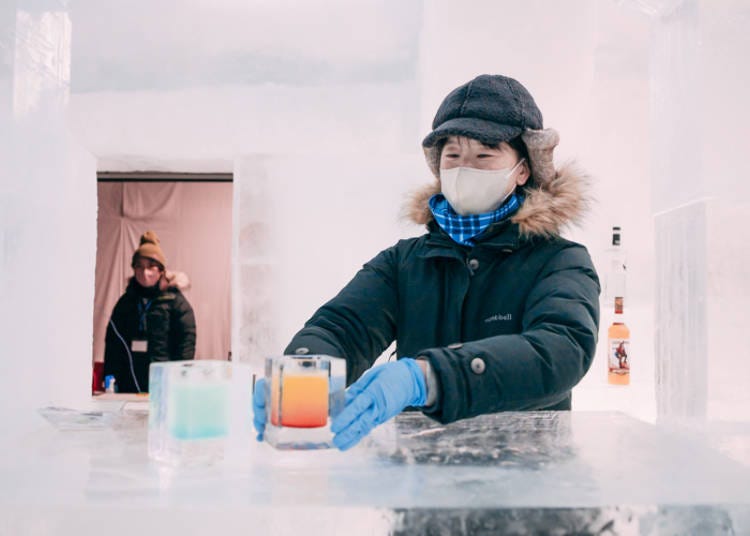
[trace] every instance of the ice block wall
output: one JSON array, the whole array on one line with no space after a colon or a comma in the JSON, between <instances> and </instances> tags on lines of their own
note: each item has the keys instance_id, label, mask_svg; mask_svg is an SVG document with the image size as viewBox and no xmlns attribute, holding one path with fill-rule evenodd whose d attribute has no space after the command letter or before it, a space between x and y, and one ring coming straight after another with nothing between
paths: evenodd
<instances>
[{"instance_id":1,"label":"ice block wall","mask_svg":"<svg viewBox=\"0 0 750 536\"><path fill-rule=\"evenodd\" d=\"M651 84L652 93L653 171L653 201L656 230L656 323L657 400L659 417L695 417L716 420L746 420L750 397L742 372L750 355L742 338L750 287L747 271L750 254L750 241L744 229L750 191L746 179L750 166L742 146L750 135L750 117L743 88L750 82L750 68L744 58L750 42L746 29L750 16L750 5L737 1L718 3L696 0L654 3Z\"/></svg>"},{"instance_id":2,"label":"ice block wall","mask_svg":"<svg viewBox=\"0 0 750 536\"><path fill-rule=\"evenodd\" d=\"M263 358L282 351L290 339L319 306L334 296L362 265L402 236L422 231L400 220L400 212L410 189L428 179L421 155L406 155L398 152L398 147L390 145L389 131L374 130L359 136L359 142L365 146L353 149L351 145L335 156L335 165L331 164L331 148L323 148L320 141L310 141L309 154L264 154L243 156L236 161L235 188L236 216L238 220L235 281L242 299L235 313L240 320L236 325L238 355L262 370ZM346 118L353 124L326 131L326 138L345 136L348 129L366 131L368 122L361 119L362 113L352 114ZM383 98L373 115L391 113L393 125L401 125L403 119L388 111L384 104L391 98L401 98L401 88ZM357 89L341 97L348 100L353 108L358 105Z\"/></svg>"},{"instance_id":3,"label":"ice block wall","mask_svg":"<svg viewBox=\"0 0 750 536\"><path fill-rule=\"evenodd\" d=\"M262 375L262 357L278 351L279 341L277 324L279 303L274 291L279 285L275 273L278 267L278 260L274 257L272 244L273 230L270 222L271 216L277 208L270 195L269 177L265 165L266 158L259 156L239 158L234 164L233 249L233 316L232 345L234 359L253 363L257 374Z\"/></svg>"},{"instance_id":4,"label":"ice block wall","mask_svg":"<svg viewBox=\"0 0 750 536\"><path fill-rule=\"evenodd\" d=\"M272 84L254 84L245 88L245 108L253 111L243 142L247 150L235 158L235 295L242 297L235 311L235 355L261 369L264 357L281 352L293 335L322 303L333 297L364 263L402 236L421 232L398 219L409 191L430 178L418 149L418 91L416 54L420 21L419 5L414 3L390 13L385 3L368 5L379 33L391 36L392 41L381 41L374 36L365 37L347 52L320 50L314 60L324 65L322 79L315 82L296 77ZM345 9L340 15L356 28L363 25L359 15ZM304 56L296 61L314 61Z\"/></svg>"},{"instance_id":5,"label":"ice block wall","mask_svg":"<svg viewBox=\"0 0 750 536\"><path fill-rule=\"evenodd\" d=\"M701 151L696 149L704 143L702 108L702 74L696 70L699 51L699 2L687 1L680 5L655 12L652 72L652 127L654 134L653 168L656 235L656 311L657 407L660 416L705 416L707 397L707 376L708 352L706 307L707 303L706 241L706 199L709 194L705 186Z\"/></svg>"},{"instance_id":6,"label":"ice block wall","mask_svg":"<svg viewBox=\"0 0 750 536\"><path fill-rule=\"evenodd\" d=\"M21 409L53 401L73 403L82 399L90 390L91 309L96 216L94 159L68 134L65 123L71 72L71 44L72 28L66 2L50 0L30 2L4 2L0 10L0 143L1 178L0 217L0 337L2 341L0 368L0 411L12 419Z\"/></svg>"}]
</instances>

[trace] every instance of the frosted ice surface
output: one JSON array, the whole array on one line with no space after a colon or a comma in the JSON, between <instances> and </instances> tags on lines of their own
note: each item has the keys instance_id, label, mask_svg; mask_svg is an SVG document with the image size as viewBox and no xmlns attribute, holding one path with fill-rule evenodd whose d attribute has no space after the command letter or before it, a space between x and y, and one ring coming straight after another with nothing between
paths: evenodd
<instances>
[{"instance_id":1,"label":"frosted ice surface","mask_svg":"<svg viewBox=\"0 0 750 536\"><path fill-rule=\"evenodd\" d=\"M267 520L280 508L290 512L322 509L341 516L364 510L372 514L368 519L382 529L380 522L394 527L474 525L502 527L514 520L535 523L568 523L572 530L602 530L611 523L621 527L672 527L688 521L693 528L701 519L715 527L745 528L750 512L750 467L731 460L695 436L644 423L618 413L496 413L443 426L416 413L402 415L392 424L383 426L367 444L344 453L333 451L280 452L266 444L250 443L242 455L210 465L174 468L149 461L146 451L146 417L136 414L124 416L108 431L61 432L42 420L19 441L3 441L6 454L0 462L4 485L0 491L0 505L16 521L26 509L45 505L106 511L118 508L123 497L132 511L148 513L159 524L168 525L170 512L188 510L198 505L206 512L220 512L225 524L241 515ZM374 511L391 512L395 517L374 515ZM161 517L154 507L164 508Z\"/></svg>"}]
</instances>

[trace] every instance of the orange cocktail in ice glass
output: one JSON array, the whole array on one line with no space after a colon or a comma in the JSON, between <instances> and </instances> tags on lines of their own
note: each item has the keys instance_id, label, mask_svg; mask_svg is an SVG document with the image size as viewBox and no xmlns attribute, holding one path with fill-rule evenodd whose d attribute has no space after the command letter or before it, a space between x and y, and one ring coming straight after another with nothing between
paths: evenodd
<instances>
[{"instance_id":1,"label":"orange cocktail in ice glass","mask_svg":"<svg viewBox=\"0 0 750 536\"><path fill-rule=\"evenodd\" d=\"M286 355L266 358L266 386L267 428L265 434L266 440L275 447L283 449L304 449L327 448L331 446L330 418L343 408L346 371L345 360L323 355Z\"/></svg>"},{"instance_id":2,"label":"orange cocktail in ice glass","mask_svg":"<svg viewBox=\"0 0 750 536\"><path fill-rule=\"evenodd\" d=\"M271 424L279 426L306 428L321 427L327 425L328 415L328 405L329 382L328 377L319 375L294 375L288 374L280 378L273 378L272 383L272 405ZM281 389L278 388L281 382Z\"/></svg>"}]
</instances>

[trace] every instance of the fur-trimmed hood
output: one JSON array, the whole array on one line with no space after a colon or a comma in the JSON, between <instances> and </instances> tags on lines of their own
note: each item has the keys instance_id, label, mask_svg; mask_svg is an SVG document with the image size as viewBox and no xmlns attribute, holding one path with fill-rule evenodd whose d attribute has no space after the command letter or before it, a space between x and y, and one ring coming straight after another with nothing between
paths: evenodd
<instances>
[{"instance_id":1,"label":"fur-trimmed hood","mask_svg":"<svg viewBox=\"0 0 750 536\"><path fill-rule=\"evenodd\" d=\"M192 285L187 274L183 272L166 270L165 273L165 277L167 284L167 288L176 288L182 291L187 289Z\"/></svg>"},{"instance_id":2,"label":"fur-trimmed hood","mask_svg":"<svg viewBox=\"0 0 750 536\"><path fill-rule=\"evenodd\" d=\"M525 200L520 208L510 220L517 225L522 236L527 237L535 236L548 237L559 235L565 226L579 224L587 211L591 202L590 193L590 176L578 165L572 161L555 168L552 159L552 152L559 139L557 133L551 129L541 131L527 131L523 137L529 151L532 175L525 185L521 187ZM441 191L439 176L439 155L431 147L425 150L426 158L436 180L418 189L411 194L405 207L405 218L419 224L428 224L434 217L428 205L429 198Z\"/></svg>"}]
</instances>

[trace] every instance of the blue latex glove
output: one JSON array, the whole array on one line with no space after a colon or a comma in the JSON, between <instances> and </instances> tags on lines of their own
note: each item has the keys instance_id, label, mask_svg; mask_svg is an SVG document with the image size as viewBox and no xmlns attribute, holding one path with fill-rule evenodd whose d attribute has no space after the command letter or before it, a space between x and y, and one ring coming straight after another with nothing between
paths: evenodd
<instances>
[{"instance_id":1,"label":"blue latex glove","mask_svg":"<svg viewBox=\"0 0 750 536\"><path fill-rule=\"evenodd\" d=\"M254 416L253 421L255 429L258 433L257 438L258 441L262 441L266 423L265 392L266 382L265 378L256 379L253 396L253 410Z\"/></svg>"},{"instance_id":2,"label":"blue latex glove","mask_svg":"<svg viewBox=\"0 0 750 536\"><path fill-rule=\"evenodd\" d=\"M331 429L334 434L333 444L341 450L346 450L354 446L376 426L395 416L408 406L423 406L426 401L427 391L424 373L415 360L410 358L402 358L397 361L378 366L370 370L348 388L346 395L346 407L332 420Z\"/></svg>"}]
</instances>

